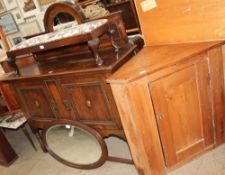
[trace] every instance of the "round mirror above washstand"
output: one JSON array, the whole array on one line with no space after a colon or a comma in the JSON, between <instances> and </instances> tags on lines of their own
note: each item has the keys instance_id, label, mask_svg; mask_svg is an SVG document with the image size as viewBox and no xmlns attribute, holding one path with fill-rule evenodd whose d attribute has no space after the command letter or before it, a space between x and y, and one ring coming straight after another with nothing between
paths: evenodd
<instances>
[{"instance_id":1,"label":"round mirror above washstand","mask_svg":"<svg viewBox=\"0 0 225 175\"><path fill-rule=\"evenodd\" d=\"M93 129L87 126L77 122L73 121L58 120L53 122L45 129L44 134L44 143L50 155L51 155L56 159L62 163L69 166L82 169L89 169L96 168L104 164L108 157L107 147L104 141L99 133Z\"/></svg>"}]
</instances>

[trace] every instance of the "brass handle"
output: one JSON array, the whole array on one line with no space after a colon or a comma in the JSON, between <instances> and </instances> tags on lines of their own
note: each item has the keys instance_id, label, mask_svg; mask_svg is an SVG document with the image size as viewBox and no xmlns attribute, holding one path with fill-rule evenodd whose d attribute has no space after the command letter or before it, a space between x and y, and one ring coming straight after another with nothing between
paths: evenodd
<instances>
[{"instance_id":1,"label":"brass handle","mask_svg":"<svg viewBox=\"0 0 225 175\"><path fill-rule=\"evenodd\" d=\"M51 99L50 104L51 102L52 109L56 111L57 110L57 106L55 100L53 99Z\"/></svg>"},{"instance_id":2,"label":"brass handle","mask_svg":"<svg viewBox=\"0 0 225 175\"><path fill-rule=\"evenodd\" d=\"M91 102L90 100L86 100L86 103L87 107L90 107L88 108L92 107Z\"/></svg>"},{"instance_id":3,"label":"brass handle","mask_svg":"<svg viewBox=\"0 0 225 175\"><path fill-rule=\"evenodd\" d=\"M64 105L67 111L70 111L71 109L71 105L68 100L63 100Z\"/></svg>"},{"instance_id":4,"label":"brass handle","mask_svg":"<svg viewBox=\"0 0 225 175\"><path fill-rule=\"evenodd\" d=\"M34 102L36 107L39 108L40 106L39 102L37 100Z\"/></svg>"},{"instance_id":5,"label":"brass handle","mask_svg":"<svg viewBox=\"0 0 225 175\"><path fill-rule=\"evenodd\" d=\"M159 121L160 121L164 119L165 118L163 114L158 114L156 117L158 122Z\"/></svg>"}]
</instances>

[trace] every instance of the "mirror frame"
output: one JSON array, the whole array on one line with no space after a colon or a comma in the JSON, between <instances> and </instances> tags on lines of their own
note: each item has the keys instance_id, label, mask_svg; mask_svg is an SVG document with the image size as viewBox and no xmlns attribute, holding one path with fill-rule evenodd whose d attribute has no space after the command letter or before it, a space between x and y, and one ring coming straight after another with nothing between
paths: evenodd
<instances>
[{"instance_id":1,"label":"mirror frame","mask_svg":"<svg viewBox=\"0 0 225 175\"><path fill-rule=\"evenodd\" d=\"M78 24L84 23L86 20L86 18L82 11L77 7L73 4L69 2L63 1L65 2L57 2L49 6L46 11L44 17L44 22L45 32L53 32L53 21L56 15L57 14L61 12L61 13L63 12L68 14L72 16L76 20Z\"/></svg>"},{"instance_id":2,"label":"mirror frame","mask_svg":"<svg viewBox=\"0 0 225 175\"><path fill-rule=\"evenodd\" d=\"M53 121L44 129L43 136L43 142L49 154L57 160L62 163L66 165L74 168L83 169L92 169L97 168L104 164L108 157L108 152L106 144L101 135L95 130L91 128L90 127L75 121L69 120L55 120L57 121ZM72 125L76 127L80 128L84 130L94 137L98 142L101 148L102 152L101 156L96 162L88 164L77 164L66 160L56 154L49 146L47 140L47 134L48 130L54 126L56 125Z\"/></svg>"}]
</instances>

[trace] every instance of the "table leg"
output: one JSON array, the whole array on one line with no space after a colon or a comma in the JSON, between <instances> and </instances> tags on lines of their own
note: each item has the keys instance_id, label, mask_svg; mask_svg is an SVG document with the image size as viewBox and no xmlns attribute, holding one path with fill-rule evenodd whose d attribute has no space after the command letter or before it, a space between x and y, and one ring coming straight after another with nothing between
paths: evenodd
<instances>
[{"instance_id":1,"label":"table leg","mask_svg":"<svg viewBox=\"0 0 225 175\"><path fill-rule=\"evenodd\" d=\"M35 135L37 139L38 140L43 152L46 153L48 152L44 143L43 144L42 134L39 132L41 131L37 131L36 130Z\"/></svg>"},{"instance_id":2,"label":"table leg","mask_svg":"<svg viewBox=\"0 0 225 175\"><path fill-rule=\"evenodd\" d=\"M16 63L16 61L14 57L8 57L9 63L15 70L16 73L19 77L21 75L18 67Z\"/></svg>"},{"instance_id":3,"label":"table leg","mask_svg":"<svg viewBox=\"0 0 225 175\"><path fill-rule=\"evenodd\" d=\"M27 138L33 147L36 152L37 150L37 149L32 139L25 126L23 126L22 129L24 133L24 134Z\"/></svg>"},{"instance_id":4,"label":"table leg","mask_svg":"<svg viewBox=\"0 0 225 175\"><path fill-rule=\"evenodd\" d=\"M18 156L8 141L3 132L1 128L0 129L0 164L5 165L3 166L8 166L14 162L18 157Z\"/></svg>"},{"instance_id":5,"label":"table leg","mask_svg":"<svg viewBox=\"0 0 225 175\"><path fill-rule=\"evenodd\" d=\"M103 63L103 61L100 56L98 51L100 42L99 38L94 38L96 39L93 39L89 41L88 40L88 45L94 56L96 60L96 64L99 66L101 66Z\"/></svg>"},{"instance_id":6,"label":"table leg","mask_svg":"<svg viewBox=\"0 0 225 175\"><path fill-rule=\"evenodd\" d=\"M120 48L114 40L114 38L115 30L113 29L109 29L109 31L107 33L110 38L112 46L114 47L115 52L118 52Z\"/></svg>"}]
</instances>

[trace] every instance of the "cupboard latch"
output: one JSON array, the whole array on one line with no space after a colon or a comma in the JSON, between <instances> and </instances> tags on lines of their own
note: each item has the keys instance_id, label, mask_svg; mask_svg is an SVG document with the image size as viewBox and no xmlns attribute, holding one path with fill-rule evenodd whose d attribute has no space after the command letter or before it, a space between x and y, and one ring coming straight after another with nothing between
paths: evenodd
<instances>
[{"instance_id":1,"label":"cupboard latch","mask_svg":"<svg viewBox=\"0 0 225 175\"><path fill-rule=\"evenodd\" d=\"M164 115L162 114L158 114L156 117L157 121L160 121L164 119Z\"/></svg>"}]
</instances>

